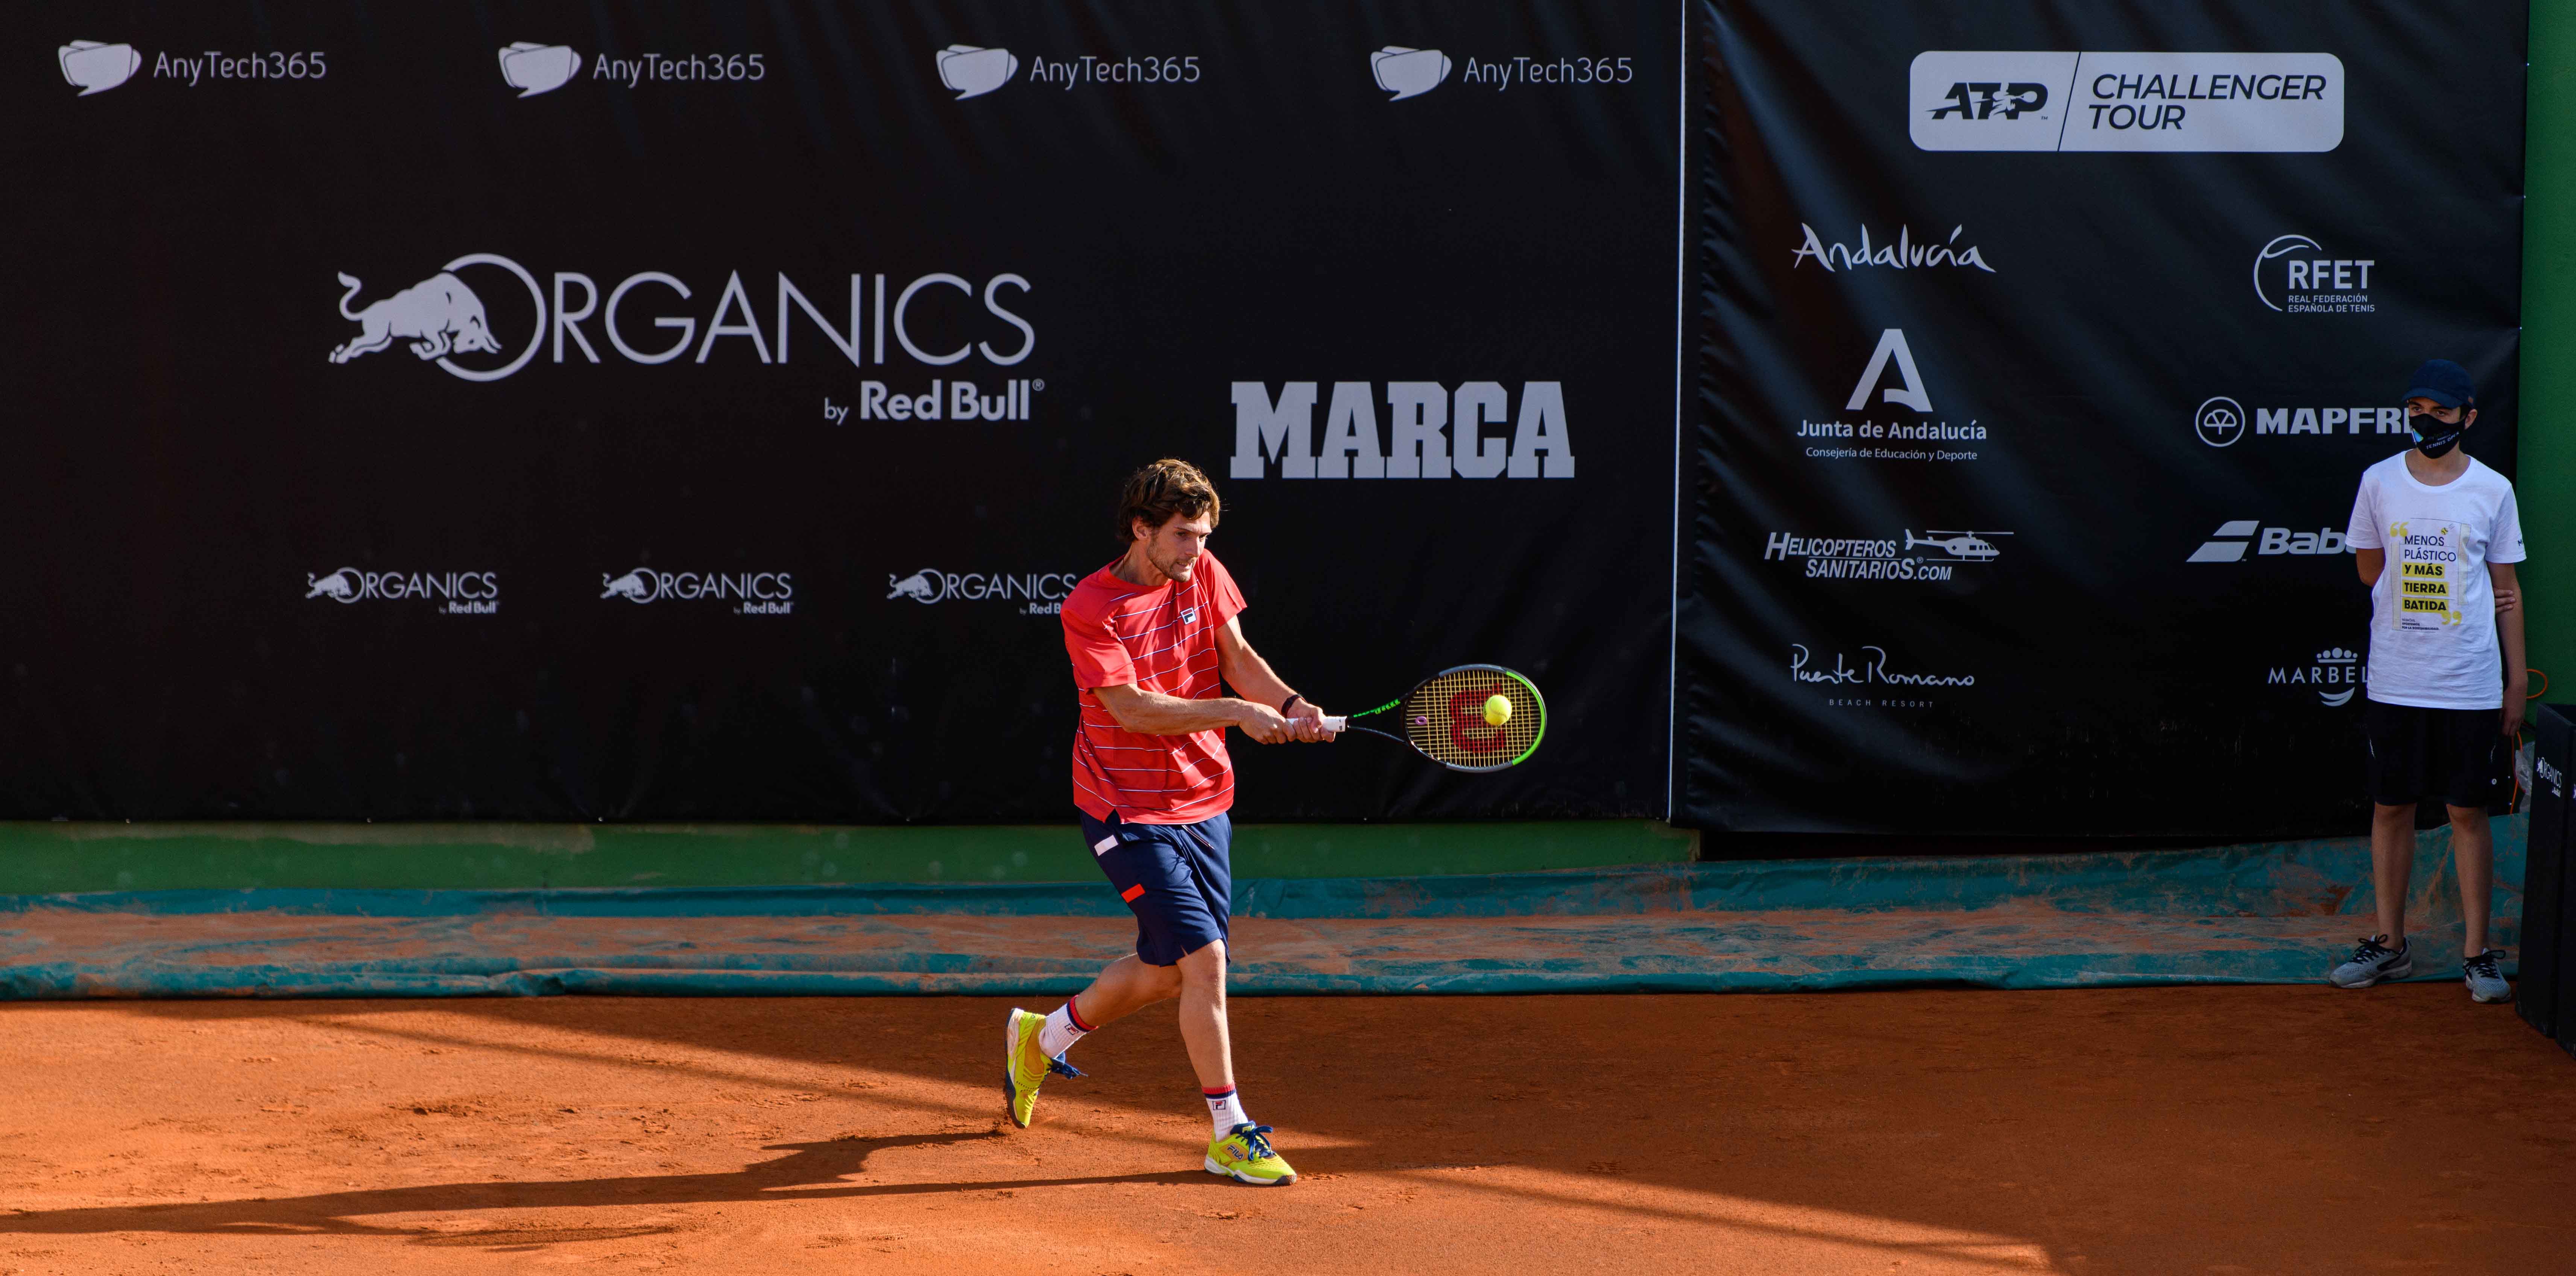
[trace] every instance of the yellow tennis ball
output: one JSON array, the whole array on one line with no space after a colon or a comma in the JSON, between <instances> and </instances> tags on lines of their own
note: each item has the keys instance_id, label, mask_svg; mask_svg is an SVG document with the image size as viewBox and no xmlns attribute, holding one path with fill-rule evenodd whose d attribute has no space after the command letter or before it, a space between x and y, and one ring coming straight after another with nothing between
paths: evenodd
<instances>
[{"instance_id":1,"label":"yellow tennis ball","mask_svg":"<svg viewBox=\"0 0 2576 1276\"><path fill-rule=\"evenodd\" d=\"M1503 695L1497 694L1490 697L1484 702L1483 711L1484 720L1490 725L1500 727L1506 724L1510 718L1512 711L1510 701Z\"/></svg>"}]
</instances>

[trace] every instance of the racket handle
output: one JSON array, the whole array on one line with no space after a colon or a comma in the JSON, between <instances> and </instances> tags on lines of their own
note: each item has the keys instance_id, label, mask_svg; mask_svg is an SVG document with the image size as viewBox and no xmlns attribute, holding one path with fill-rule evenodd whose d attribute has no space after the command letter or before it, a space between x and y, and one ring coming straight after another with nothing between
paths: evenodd
<instances>
[{"instance_id":1,"label":"racket handle","mask_svg":"<svg viewBox=\"0 0 2576 1276\"><path fill-rule=\"evenodd\" d=\"M1347 716L1324 716L1319 720L1323 728L1327 733L1338 733L1346 728L1348 720Z\"/></svg>"}]
</instances>

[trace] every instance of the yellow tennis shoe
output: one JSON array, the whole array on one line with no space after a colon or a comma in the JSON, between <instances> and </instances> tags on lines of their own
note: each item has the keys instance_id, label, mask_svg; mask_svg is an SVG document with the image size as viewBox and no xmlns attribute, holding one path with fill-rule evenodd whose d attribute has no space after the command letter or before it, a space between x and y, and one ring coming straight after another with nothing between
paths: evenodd
<instances>
[{"instance_id":1,"label":"yellow tennis shoe","mask_svg":"<svg viewBox=\"0 0 2576 1276\"><path fill-rule=\"evenodd\" d=\"M1005 1090L1006 1106L1012 1121L1021 1128L1030 1126L1041 1085L1051 1072L1073 1078L1085 1075L1060 1057L1045 1060L1033 1047L1046 1021L1045 1016L1014 1008L1006 1023ZM1034 1066L1029 1062L1033 1057L1039 1060Z\"/></svg>"},{"instance_id":2,"label":"yellow tennis shoe","mask_svg":"<svg viewBox=\"0 0 2576 1276\"><path fill-rule=\"evenodd\" d=\"M1207 1172L1257 1186L1284 1186L1295 1182L1296 1175L1292 1167L1274 1151L1268 1137L1273 1127L1248 1123L1235 1126L1227 1135L1211 1140L1204 1165Z\"/></svg>"}]
</instances>

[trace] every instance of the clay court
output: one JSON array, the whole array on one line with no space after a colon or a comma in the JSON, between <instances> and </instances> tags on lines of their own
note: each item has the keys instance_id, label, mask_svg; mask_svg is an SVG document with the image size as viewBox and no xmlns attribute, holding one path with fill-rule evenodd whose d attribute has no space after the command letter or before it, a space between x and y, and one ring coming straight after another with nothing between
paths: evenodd
<instances>
[{"instance_id":1,"label":"clay court","mask_svg":"<svg viewBox=\"0 0 2576 1276\"><path fill-rule=\"evenodd\" d=\"M2448 982L2377 988L2237 987L1717 996L1239 999L1233 1008L1248 1100L1306 1177L1284 1190L1234 1186L1195 1168L1204 1129L1169 1010L1148 1011L1082 1047L1089 1080L1052 1082L1031 1131L1000 1121L991 1039L1005 1002L985 998L17 1003L0 1011L7 1216L0 1272L620 1270L1150 1273L1246 1270L1290 1272L2542 1272L2563 1269L2576 1237L2576 1066L2502 1007L2474 1007Z\"/></svg>"}]
</instances>

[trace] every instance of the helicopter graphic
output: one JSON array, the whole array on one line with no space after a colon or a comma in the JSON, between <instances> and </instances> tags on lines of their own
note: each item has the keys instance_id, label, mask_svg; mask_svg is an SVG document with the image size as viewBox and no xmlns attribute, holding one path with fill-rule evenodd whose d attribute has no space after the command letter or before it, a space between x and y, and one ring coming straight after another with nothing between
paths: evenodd
<instances>
[{"instance_id":1,"label":"helicopter graphic","mask_svg":"<svg viewBox=\"0 0 2576 1276\"><path fill-rule=\"evenodd\" d=\"M1984 537L2010 536L2009 532L1944 531L1928 529L1920 539L1907 529L1905 548L1910 551L1918 547L1930 547L1942 549L1955 558L1977 562L1991 561L1999 556L1999 549Z\"/></svg>"}]
</instances>

